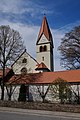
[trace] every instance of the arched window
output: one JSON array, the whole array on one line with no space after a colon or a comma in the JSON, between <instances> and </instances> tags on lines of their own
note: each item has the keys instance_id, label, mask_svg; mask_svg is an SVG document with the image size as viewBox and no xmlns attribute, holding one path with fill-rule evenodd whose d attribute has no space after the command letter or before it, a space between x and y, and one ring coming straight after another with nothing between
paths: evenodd
<instances>
[{"instance_id":1,"label":"arched window","mask_svg":"<svg viewBox=\"0 0 80 120\"><path fill-rule=\"evenodd\" d=\"M22 63L27 63L27 59L25 57L22 61Z\"/></svg>"},{"instance_id":2,"label":"arched window","mask_svg":"<svg viewBox=\"0 0 80 120\"><path fill-rule=\"evenodd\" d=\"M21 74L26 74L27 72L27 67L26 69L25 67L21 69Z\"/></svg>"},{"instance_id":3,"label":"arched window","mask_svg":"<svg viewBox=\"0 0 80 120\"><path fill-rule=\"evenodd\" d=\"M40 50L38 51L42 52L43 50L42 46L40 46Z\"/></svg>"},{"instance_id":4,"label":"arched window","mask_svg":"<svg viewBox=\"0 0 80 120\"><path fill-rule=\"evenodd\" d=\"M45 44L44 49L44 51L47 51L47 46Z\"/></svg>"}]
</instances>

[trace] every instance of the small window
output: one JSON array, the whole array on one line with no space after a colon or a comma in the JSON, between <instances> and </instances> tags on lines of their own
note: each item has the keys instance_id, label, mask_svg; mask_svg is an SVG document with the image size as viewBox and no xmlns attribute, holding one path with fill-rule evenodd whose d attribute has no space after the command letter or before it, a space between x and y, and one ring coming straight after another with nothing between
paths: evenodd
<instances>
[{"instance_id":1,"label":"small window","mask_svg":"<svg viewBox=\"0 0 80 120\"><path fill-rule=\"evenodd\" d=\"M40 50L38 51L42 52L43 50L42 46L40 46Z\"/></svg>"},{"instance_id":2,"label":"small window","mask_svg":"<svg viewBox=\"0 0 80 120\"><path fill-rule=\"evenodd\" d=\"M44 57L42 57L42 61L44 61Z\"/></svg>"},{"instance_id":3,"label":"small window","mask_svg":"<svg viewBox=\"0 0 80 120\"><path fill-rule=\"evenodd\" d=\"M27 59L25 57L22 61L22 63L27 63Z\"/></svg>"},{"instance_id":4,"label":"small window","mask_svg":"<svg viewBox=\"0 0 80 120\"><path fill-rule=\"evenodd\" d=\"M27 69L25 67L21 69L21 74L26 74L27 73Z\"/></svg>"},{"instance_id":5,"label":"small window","mask_svg":"<svg viewBox=\"0 0 80 120\"><path fill-rule=\"evenodd\" d=\"M44 51L47 51L47 46L45 44L44 49Z\"/></svg>"}]
</instances>

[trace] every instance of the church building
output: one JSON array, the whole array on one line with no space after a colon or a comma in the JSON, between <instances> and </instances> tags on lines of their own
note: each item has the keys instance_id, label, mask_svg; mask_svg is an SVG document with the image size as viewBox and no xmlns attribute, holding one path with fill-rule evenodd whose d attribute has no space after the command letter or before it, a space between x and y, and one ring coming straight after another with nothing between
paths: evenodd
<instances>
[{"instance_id":1,"label":"church building","mask_svg":"<svg viewBox=\"0 0 80 120\"><path fill-rule=\"evenodd\" d=\"M5 100L7 99L15 100L19 100L21 88L24 86L25 88L26 100L28 95L28 99L36 101L41 101L41 95L46 95L46 100L51 100L52 98L50 97L52 97L49 90L50 85L57 79L60 78L67 81L71 85L74 90L80 89L78 85L80 84L80 70L73 70L59 71L54 71L54 59L53 48L54 48L53 39L48 23L46 16L44 16L40 30L38 36L36 43L36 58L33 58L25 49L24 51L14 63L12 64L11 69L13 72L12 76L7 80L6 79L5 94ZM59 98L54 98L54 101L59 101ZM8 73L8 77L9 75L10 70ZM0 77L1 75L3 73L0 73ZM78 94L78 91L75 93Z\"/></svg>"},{"instance_id":2,"label":"church building","mask_svg":"<svg viewBox=\"0 0 80 120\"><path fill-rule=\"evenodd\" d=\"M36 59L34 59L29 53L28 54L26 50L22 53L18 59L13 63L12 68L15 74L21 74L22 72L33 73L47 71L54 71L53 58L53 49L54 45L53 44L53 40L51 32L47 21L46 16L44 16L41 27L39 33L38 38L36 44Z\"/></svg>"}]
</instances>

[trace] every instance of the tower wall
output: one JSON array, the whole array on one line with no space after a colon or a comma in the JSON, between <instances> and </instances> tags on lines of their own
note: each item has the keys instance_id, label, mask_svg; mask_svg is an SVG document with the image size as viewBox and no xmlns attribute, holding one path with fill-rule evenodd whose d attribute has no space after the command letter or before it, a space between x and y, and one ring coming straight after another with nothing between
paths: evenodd
<instances>
[{"instance_id":1,"label":"tower wall","mask_svg":"<svg viewBox=\"0 0 80 120\"><path fill-rule=\"evenodd\" d=\"M50 42L49 42L45 36L46 35L42 35L42 36L37 46L36 45L37 49L36 51L37 55L37 60L39 63L43 62L47 67L50 71L53 71L53 49ZM44 52L44 46L46 46L46 50ZM42 51L40 51L40 47L42 47Z\"/></svg>"},{"instance_id":2,"label":"tower wall","mask_svg":"<svg viewBox=\"0 0 80 120\"><path fill-rule=\"evenodd\" d=\"M37 60L39 63L43 62L47 67L50 71L53 71L54 67L53 69L54 65L53 67L53 40L51 32L49 28L48 22L47 21L46 16L44 16L41 27L39 33L38 38L36 44L37 50L36 48Z\"/></svg>"}]
</instances>

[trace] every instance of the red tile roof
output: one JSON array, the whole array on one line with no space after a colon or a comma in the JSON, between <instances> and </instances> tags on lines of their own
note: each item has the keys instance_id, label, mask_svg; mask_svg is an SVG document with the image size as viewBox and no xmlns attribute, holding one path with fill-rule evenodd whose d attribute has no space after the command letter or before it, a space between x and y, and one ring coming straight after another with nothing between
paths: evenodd
<instances>
[{"instance_id":1,"label":"red tile roof","mask_svg":"<svg viewBox=\"0 0 80 120\"><path fill-rule=\"evenodd\" d=\"M0 68L0 75L2 75L2 70Z\"/></svg>"},{"instance_id":2,"label":"red tile roof","mask_svg":"<svg viewBox=\"0 0 80 120\"><path fill-rule=\"evenodd\" d=\"M53 45L51 30L50 32L49 26L47 21L46 16L44 16L41 27L39 32L38 39L36 44L38 44L39 41L43 33L45 35L48 40L52 42Z\"/></svg>"},{"instance_id":3,"label":"red tile roof","mask_svg":"<svg viewBox=\"0 0 80 120\"><path fill-rule=\"evenodd\" d=\"M34 70L39 70L48 69L46 65L42 62L39 64L38 63L38 67Z\"/></svg>"},{"instance_id":4,"label":"red tile roof","mask_svg":"<svg viewBox=\"0 0 80 120\"><path fill-rule=\"evenodd\" d=\"M2 77L2 73L3 73L1 69L0 71L0 79Z\"/></svg>"},{"instance_id":5,"label":"red tile roof","mask_svg":"<svg viewBox=\"0 0 80 120\"><path fill-rule=\"evenodd\" d=\"M78 83L79 82L80 84L80 70L72 70L68 71L64 71L54 72L50 72L36 73L32 74L20 75L15 75L6 83L9 84L17 84L15 85L20 84L49 84L53 82L58 78L62 78L61 79L65 80L70 83Z\"/></svg>"}]
</instances>

